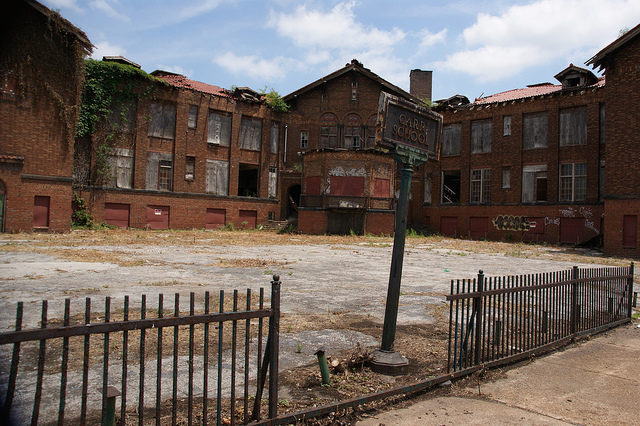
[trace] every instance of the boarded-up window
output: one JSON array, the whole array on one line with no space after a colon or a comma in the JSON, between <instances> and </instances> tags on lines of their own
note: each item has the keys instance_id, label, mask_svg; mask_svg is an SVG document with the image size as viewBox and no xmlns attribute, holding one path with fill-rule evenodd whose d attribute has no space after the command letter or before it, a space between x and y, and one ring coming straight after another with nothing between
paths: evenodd
<instances>
[{"instance_id":1,"label":"boarded-up window","mask_svg":"<svg viewBox=\"0 0 640 426\"><path fill-rule=\"evenodd\" d=\"M231 134L232 117L230 113L215 111L209 111L207 141L208 143L223 146L229 146Z\"/></svg>"},{"instance_id":2,"label":"boarded-up window","mask_svg":"<svg viewBox=\"0 0 640 426\"><path fill-rule=\"evenodd\" d=\"M125 133L130 133L135 129L136 123L137 107L135 102L121 102L114 106L108 118L109 126L112 131L119 131Z\"/></svg>"},{"instance_id":3,"label":"boarded-up window","mask_svg":"<svg viewBox=\"0 0 640 426\"><path fill-rule=\"evenodd\" d=\"M321 195L321 182L322 178L319 176L309 177L305 178L305 193L308 195Z\"/></svg>"},{"instance_id":4,"label":"boarded-up window","mask_svg":"<svg viewBox=\"0 0 640 426\"><path fill-rule=\"evenodd\" d=\"M511 116L503 116L503 136L510 136L511 134Z\"/></svg>"},{"instance_id":5,"label":"boarded-up window","mask_svg":"<svg viewBox=\"0 0 640 426\"><path fill-rule=\"evenodd\" d=\"M561 110L559 114L559 146L584 145L587 143L587 107L581 107Z\"/></svg>"},{"instance_id":6,"label":"boarded-up window","mask_svg":"<svg viewBox=\"0 0 640 426\"><path fill-rule=\"evenodd\" d=\"M523 114L523 149L541 148L547 146L548 120L547 112L538 112L540 113Z\"/></svg>"},{"instance_id":7,"label":"boarded-up window","mask_svg":"<svg viewBox=\"0 0 640 426\"><path fill-rule=\"evenodd\" d=\"M206 213L206 226L205 224L206 229L217 229L226 225L226 209L221 209L207 208Z\"/></svg>"},{"instance_id":8,"label":"boarded-up window","mask_svg":"<svg viewBox=\"0 0 640 426\"><path fill-rule=\"evenodd\" d=\"M510 187L510 167L503 167L502 172L502 188L505 189L509 189Z\"/></svg>"},{"instance_id":9,"label":"boarded-up window","mask_svg":"<svg viewBox=\"0 0 640 426\"><path fill-rule=\"evenodd\" d=\"M197 125L198 105L189 105L188 125L188 129L189 128L195 129Z\"/></svg>"},{"instance_id":10,"label":"boarded-up window","mask_svg":"<svg viewBox=\"0 0 640 426\"><path fill-rule=\"evenodd\" d=\"M34 196L33 219L33 227L49 227L49 221L50 199L49 196Z\"/></svg>"},{"instance_id":11,"label":"boarded-up window","mask_svg":"<svg viewBox=\"0 0 640 426\"><path fill-rule=\"evenodd\" d=\"M173 139L175 134L176 108L175 104L161 103L157 103L153 102L150 106L151 121L149 127L148 136Z\"/></svg>"},{"instance_id":12,"label":"boarded-up window","mask_svg":"<svg viewBox=\"0 0 640 426\"><path fill-rule=\"evenodd\" d=\"M471 122L471 153L484 153L491 152L492 136L492 121L490 120L479 120Z\"/></svg>"},{"instance_id":13,"label":"boarded-up window","mask_svg":"<svg viewBox=\"0 0 640 426\"><path fill-rule=\"evenodd\" d=\"M569 163L569 164L560 164L560 177L559 200L569 202L586 200L586 178L586 163Z\"/></svg>"},{"instance_id":14,"label":"boarded-up window","mask_svg":"<svg viewBox=\"0 0 640 426\"><path fill-rule=\"evenodd\" d=\"M330 194L340 196L354 196L359 197L364 196L364 177L360 176L330 176Z\"/></svg>"},{"instance_id":15,"label":"boarded-up window","mask_svg":"<svg viewBox=\"0 0 640 426\"><path fill-rule=\"evenodd\" d=\"M277 122L272 122L271 126L270 135L270 152L273 154L277 154L278 150L279 136L280 124Z\"/></svg>"},{"instance_id":16,"label":"boarded-up window","mask_svg":"<svg viewBox=\"0 0 640 426\"><path fill-rule=\"evenodd\" d=\"M110 174L110 186L120 188L132 188L132 184L133 176L132 172L133 166L133 150L122 148L114 148L109 158Z\"/></svg>"},{"instance_id":17,"label":"boarded-up window","mask_svg":"<svg viewBox=\"0 0 640 426\"><path fill-rule=\"evenodd\" d=\"M336 115L332 113L324 113L320 118L320 147L325 148L333 148L337 147L338 124L338 120Z\"/></svg>"},{"instance_id":18,"label":"boarded-up window","mask_svg":"<svg viewBox=\"0 0 640 426\"><path fill-rule=\"evenodd\" d=\"M360 117L356 114L351 113L345 117L344 130L344 148L360 148L361 131L361 121Z\"/></svg>"},{"instance_id":19,"label":"boarded-up window","mask_svg":"<svg viewBox=\"0 0 640 426\"><path fill-rule=\"evenodd\" d=\"M153 190L171 190L172 174L172 163L173 155L166 153L148 152L147 157L146 184L146 189Z\"/></svg>"},{"instance_id":20,"label":"boarded-up window","mask_svg":"<svg viewBox=\"0 0 640 426\"><path fill-rule=\"evenodd\" d=\"M547 201L547 165L532 165L528 166L523 166L522 173L522 203L530 203Z\"/></svg>"},{"instance_id":21,"label":"boarded-up window","mask_svg":"<svg viewBox=\"0 0 640 426\"><path fill-rule=\"evenodd\" d=\"M129 204L115 203L105 203L104 210L104 219L107 224L121 228L126 228L129 226L130 206Z\"/></svg>"},{"instance_id":22,"label":"boarded-up window","mask_svg":"<svg viewBox=\"0 0 640 426\"><path fill-rule=\"evenodd\" d=\"M262 122L260 119L247 117L242 117L241 125L240 148L243 149L255 151L260 151L261 147L261 130Z\"/></svg>"},{"instance_id":23,"label":"boarded-up window","mask_svg":"<svg viewBox=\"0 0 640 426\"><path fill-rule=\"evenodd\" d=\"M375 137L377 117L374 113L368 118L366 126L365 146L363 147L369 148L375 146Z\"/></svg>"},{"instance_id":24,"label":"boarded-up window","mask_svg":"<svg viewBox=\"0 0 640 426\"><path fill-rule=\"evenodd\" d=\"M206 160L206 192L221 196L228 196L228 191L229 164L227 161L215 160Z\"/></svg>"},{"instance_id":25,"label":"boarded-up window","mask_svg":"<svg viewBox=\"0 0 640 426\"><path fill-rule=\"evenodd\" d=\"M490 203L491 199L491 169L476 169L471 171L470 203Z\"/></svg>"},{"instance_id":26,"label":"boarded-up window","mask_svg":"<svg viewBox=\"0 0 640 426\"><path fill-rule=\"evenodd\" d=\"M460 155L461 143L461 123L451 124L443 127L442 152L442 156L455 156Z\"/></svg>"},{"instance_id":27,"label":"boarded-up window","mask_svg":"<svg viewBox=\"0 0 640 426\"><path fill-rule=\"evenodd\" d=\"M638 220L637 215L625 215L623 218L623 248L636 248L637 244L637 222Z\"/></svg>"},{"instance_id":28,"label":"boarded-up window","mask_svg":"<svg viewBox=\"0 0 640 426\"><path fill-rule=\"evenodd\" d=\"M432 203L432 175L430 174L425 174L424 178L423 197L423 203L428 204Z\"/></svg>"},{"instance_id":29,"label":"boarded-up window","mask_svg":"<svg viewBox=\"0 0 640 426\"><path fill-rule=\"evenodd\" d=\"M374 192L373 197L380 198L390 198L390 179L376 178L374 180Z\"/></svg>"},{"instance_id":30,"label":"boarded-up window","mask_svg":"<svg viewBox=\"0 0 640 426\"><path fill-rule=\"evenodd\" d=\"M276 198L277 196L277 168L275 167L269 167L268 184L268 197L271 198Z\"/></svg>"}]
</instances>

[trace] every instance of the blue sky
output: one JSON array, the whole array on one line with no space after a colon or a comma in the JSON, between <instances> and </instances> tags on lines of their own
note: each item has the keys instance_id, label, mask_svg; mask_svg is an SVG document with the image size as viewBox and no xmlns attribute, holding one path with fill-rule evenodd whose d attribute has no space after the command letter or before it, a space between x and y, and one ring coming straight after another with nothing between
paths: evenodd
<instances>
[{"instance_id":1,"label":"blue sky","mask_svg":"<svg viewBox=\"0 0 640 426\"><path fill-rule=\"evenodd\" d=\"M470 0L431 1L423 0L366 0L306 1L282 0L41 0L48 6L86 32L96 49L93 56L99 59L104 55L122 55L139 64L148 72L159 69L181 73L190 78L223 87L248 86L255 89L272 88L285 95L342 67L355 57L375 73L408 91L410 69L433 70L433 99L445 98L458 93L474 98L541 82L556 82L552 77L571 63L579 66L619 36L620 30L640 24L640 0L542 0L534 1Z\"/></svg>"}]
</instances>

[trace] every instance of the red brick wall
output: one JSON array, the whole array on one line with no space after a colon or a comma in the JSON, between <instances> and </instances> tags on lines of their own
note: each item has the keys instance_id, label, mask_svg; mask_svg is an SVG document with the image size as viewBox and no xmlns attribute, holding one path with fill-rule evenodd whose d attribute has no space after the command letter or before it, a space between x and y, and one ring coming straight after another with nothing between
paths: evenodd
<instances>
[{"instance_id":1,"label":"red brick wall","mask_svg":"<svg viewBox=\"0 0 640 426\"><path fill-rule=\"evenodd\" d=\"M377 235L393 235L394 231L395 211L391 211L389 212L368 212L365 218L365 233Z\"/></svg>"},{"instance_id":2,"label":"red brick wall","mask_svg":"<svg viewBox=\"0 0 640 426\"><path fill-rule=\"evenodd\" d=\"M310 234L323 234L327 232L328 226L328 216L326 210L316 210L300 209L298 216L298 229L301 233Z\"/></svg>"}]
</instances>

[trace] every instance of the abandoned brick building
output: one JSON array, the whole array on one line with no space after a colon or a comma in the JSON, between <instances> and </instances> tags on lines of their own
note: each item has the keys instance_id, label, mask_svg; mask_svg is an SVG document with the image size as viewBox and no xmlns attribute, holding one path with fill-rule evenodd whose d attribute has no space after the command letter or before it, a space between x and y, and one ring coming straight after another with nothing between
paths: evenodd
<instances>
[{"instance_id":1,"label":"abandoned brick building","mask_svg":"<svg viewBox=\"0 0 640 426\"><path fill-rule=\"evenodd\" d=\"M35 1L10 1L4 6L0 28L0 230L10 232L25 230L48 230L61 232L70 230L71 219L73 145L82 88L84 58L92 46L85 34L55 13Z\"/></svg>"}]
</instances>

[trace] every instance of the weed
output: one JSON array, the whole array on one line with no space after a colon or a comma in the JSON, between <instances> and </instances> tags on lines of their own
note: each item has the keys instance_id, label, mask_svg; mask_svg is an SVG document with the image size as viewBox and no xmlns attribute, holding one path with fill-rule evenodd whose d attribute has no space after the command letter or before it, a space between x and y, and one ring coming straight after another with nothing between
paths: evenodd
<instances>
[{"instance_id":1,"label":"weed","mask_svg":"<svg viewBox=\"0 0 640 426\"><path fill-rule=\"evenodd\" d=\"M296 341L296 353L300 354L302 351L302 345L300 341Z\"/></svg>"}]
</instances>

